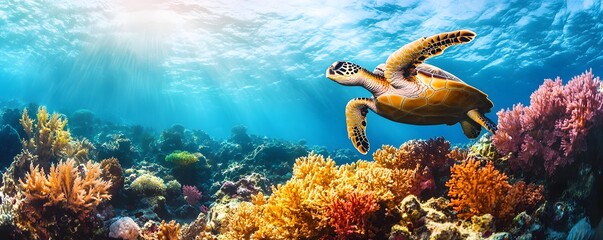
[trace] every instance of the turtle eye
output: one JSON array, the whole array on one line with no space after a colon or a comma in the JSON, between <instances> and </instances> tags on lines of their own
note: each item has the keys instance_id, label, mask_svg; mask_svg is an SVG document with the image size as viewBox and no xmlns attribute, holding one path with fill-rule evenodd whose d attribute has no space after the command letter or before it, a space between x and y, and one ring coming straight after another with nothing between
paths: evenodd
<instances>
[{"instance_id":1,"label":"turtle eye","mask_svg":"<svg viewBox=\"0 0 603 240\"><path fill-rule=\"evenodd\" d=\"M336 62L333 67L333 70L337 71L338 70L344 65L344 62Z\"/></svg>"}]
</instances>

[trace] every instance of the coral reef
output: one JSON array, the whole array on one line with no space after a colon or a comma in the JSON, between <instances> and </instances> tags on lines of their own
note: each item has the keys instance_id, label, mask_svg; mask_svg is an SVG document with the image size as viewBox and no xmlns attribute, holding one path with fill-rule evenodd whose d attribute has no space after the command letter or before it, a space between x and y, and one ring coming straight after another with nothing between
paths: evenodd
<instances>
[{"instance_id":1,"label":"coral reef","mask_svg":"<svg viewBox=\"0 0 603 240\"><path fill-rule=\"evenodd\" d=\"M120 164L125 167L131 167L140 156L140 154L136 147L132 144L131 140L122 134L111 134L110 140L102 143L98 149L98 155L99 159L114 158L118 159Z\"/></svg>"},{"instance_id":2,"label":"coral reef","mask_svg":"<svg viewBox=\"0 0 603 240\"><path fill-rule=\"evenodd\" d=\"M447 200L443 198L432 198L424 203L420 203L416 196L410 195L405 197L396 209L401 218L397 224L393 226L389 239L479 239L489 231L489 217L474 218L468 226L461 226L452 223L451 214L447 207L449 204Z\"/></svg>"},{"instance_id":3,"label":"coral reef","mask_svg":"<svg viewBox=\"0 0 603 240\"><path fill-rule=\"evenodd\" d=\"M515 168L537 173L543 170L550 176L554 174L557 169L573 162L578 154L586 150L588 132L593 128L601 126L603 118L603 93L598 91L601 84L599 77L595 77L590 70L578 76L573 78L564 86L560 77L553 81L548 79L530 96L530 106L525 106L521 104L514 105L512 109L502 110L497 113L499 119L498 130L493 139L494 146L504 155L510 155L509 162Z\"/></svg>"},{"instance_id":4,"label":"coral reef","mask_svg":"<svg viewBox=\"0 0 603 240\"><path fill-rule=\"evenodd\" d=\"M80 238L95 239L119 238L124 239L468 239L533 239L582 237L587 228L580 219L600 219L603 212L599 206L603 152L596 149L603 143L603 129L590 120L582 124L580 118L567 118L578 123L560 122L567 136L559 136L551 146L565 159L565 150L573 152L572 164L560 165L549 175L542 152L537 152L528 159L535 165L518 161L520 156L532 153L506 152L496 148L498 135L485 134L476 142L451 148L451 144L443 138L408 141L397 147L386 145L376 151L370 160L358 160L360 156L349 149L333 150L318 146L310 146L303 140L296 143L250 134L245 126L234 126L226 140L213 139L205 132L175 125L159 133L141 126L128 126L104 122L85 113L81 116L79 130L69 133L66 118L56 113L50 115L43 106L5 112L6 117L18 125L19 115L23 129L22 143L8 148L23 150L10 153L13 162L3 174L0 198L0 236L18 239ZM585 100L593 96L576 91L581 83L563 84L550 81L548 88L573 88L573 94ZM544 145L548 144L540 133L515 127L519 131L529 131L516 136L530 137ZM585 111L586 119L595 119L597 114L575 104L570 107L574 112ZM26 114L39 109L35 120ZM579 131L585 125L588 132ZM88 139L73 139L85 135Z\"/></svg>"}]
</instances>

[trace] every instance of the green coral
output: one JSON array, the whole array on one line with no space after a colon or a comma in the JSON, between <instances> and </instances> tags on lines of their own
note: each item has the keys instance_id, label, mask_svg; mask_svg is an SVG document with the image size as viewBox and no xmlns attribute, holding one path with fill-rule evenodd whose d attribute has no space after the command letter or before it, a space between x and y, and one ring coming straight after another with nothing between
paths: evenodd
<instances>
[{"instance_id":1,"label":"green coral","mask_svg":"<svg viewBox=\"0 0 603 240\"><path fill-rule=\"evenodd\" d=\"M156 196L163 195L166 191L166 186L164 183L163 179L160 178L151 174L143 174L135 179L131 184L130 187L134 192L140 193L146 196Z\"/></svg>"},{"instance_id":2,"label":"green coral","mask_svg":"<svg viewBox=\"0 0 603 240\"><path fill-rule=\"evenodd\" d=\"M165 160L174 164L178 166L188 166L195 163L199 161L199 157L202 157L202 154L198 153L192 153L185 151L175 151L165 157Z\"/></svg>"}]
</instances>

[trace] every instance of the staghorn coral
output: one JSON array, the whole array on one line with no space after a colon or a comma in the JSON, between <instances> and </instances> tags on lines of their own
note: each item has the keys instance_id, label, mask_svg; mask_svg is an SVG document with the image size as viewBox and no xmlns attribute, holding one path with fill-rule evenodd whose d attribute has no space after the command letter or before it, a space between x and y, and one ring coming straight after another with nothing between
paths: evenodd
<instances>
[{"instance_id":1,"label":"staghorn coral","mask_svg":"<svg viewBox=\"0 0 603 240\"><path fill-rule=\"evenodd\" d=\"M38 156L39 161L45 163L51 160L58 159L65 155L65 149L71 141L71 136L68 130L65 128L68 120L56 113L49 115L45 107L41 106L38 110L37 117L37 121L29 118L26 107L23 111L22 117L20 121L26 133L27 137L22 140L23 148L28 150Z\"/></svg>"},{"instance_id":2,"label":"staghorn coral","mask_svg":"<svg viewBox=\"0 0 603 240\"><path fill-rule=\"evenodd\" d=\"M108 191L112 181L106 181L101 178L101 169L99 164L89 161L84 168L84 172L81 172L73 159L69 159L56 165L52 165L48 174L45 174L44 170L32 164L30 166L30 172L25 176L25 181L19 180L22 194L24 195L27 202L44 201L43 206L55 206L59 205L77 213L85 214L91 211L103 201L112 198Z\"/></svg>"},{"instance_id":3,"label":"staghorn coral","mask_svg":"<svg viewBox=\"0 0 603 240\"><path fill-rule=\"evenodd\" d=\"M92 236L98 216L92 214L98 205L112 197L107 191L111 185L111 181L102 181L100 164L89 162L85 165L76 165L74 159L67 159L51 166L47 175L41 167L30 164L30 170L25 177L25 181L19 179L19 194L24 195L24 201L20 206L17 221L20 228L28 232L32 238L39 238L43 239L64 237L70 239L75 236Z\"/></svg>"},{"instance_id":4,"label":"staghorn coral","mask_svg":"<svg viewBox=\"0 0 603 240\"><path fill-rule=\"evenodd\" d=\"M586 150L586 138L589 132L593 127L600 126L603 119L603 94L598 91L601 84L599 77L594 77L591 70L573 78L564 86L560 77L553 81L548 79L530 96L530 106L525 106L521 104L514 105L512 109L502 110L497 113L499 120L498 130L493 139L494 146L504 155L510 155L509 161L512 167L529 172L540 172L544 170L549 176L553 175L556 169L572 163L577 155Z\"/></svg>"},{"instance_id":5,"label":"staghorn coral","mask_svg":"<svg viewBox=\"0 0 603 240\"><path fill-rule=\"evenodd\" d=\"M494 168L492 162L488 162L485 166L481 167L481 163L475 159L469 159L461 163L451 167L451 178L446 184L449 189L448 195L451 200L450 204L457 213L460 218L467 219L475 215L480 215L489 213L494 215L497 205L511 187L508 181L508 177Z\"/></svg>"},{"instance_id":6,"label":"staghorn coral","mask_svg":"<svg viewBox=\"0 0 603 240\"><path fill-rule=\"evenodd\" d=\"M222 232L223 230L224 234L220 235L218 239L258 239L256 232L259 230L260 226L259 224L262 220L260 213L262 211L258 211L262 205L256 205L252 203L248 202L242 202L235 210L230 212L223 223Z\"/></svg>"}]
</instances>

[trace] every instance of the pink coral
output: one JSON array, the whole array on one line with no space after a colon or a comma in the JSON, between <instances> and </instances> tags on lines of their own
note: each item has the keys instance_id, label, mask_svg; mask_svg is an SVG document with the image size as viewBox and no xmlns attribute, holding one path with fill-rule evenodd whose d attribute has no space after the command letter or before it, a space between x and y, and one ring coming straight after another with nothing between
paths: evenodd
<instances>
[{"instance_id":1,"label":"pink coral","mask_svg":"<svg viewBox=\"0 0 603 240\"><path fill-rule=\"evenodd\" d=\"M599 77L594 77L591 70L573 78L564 86L559 77L555 81L548 79L531 95L529 107L521 104L514 105L512 110L502 110L497 113L499 118L498 130L493 139L494 146L503 154L511 154L509 160L512 167L526 171L537 171L543 168L549 176L558 168L572 163L578 153L585 151L586 147L586 137L589 130L599 124L603 118L603 94L598 91L601 84Z\"/></svg>"},{"instance_id":2,"label":"pink coral","mask_svg":"<svg viewBox=\"0 0 603 240\"><path fill-rule=\"evenodd\" d=\"M202 195L200 191L198 190L196 186L190 186L184 185L182 188L183 194L185 199L189 205L193 206L200 200Z\"/></svg>"}]
</instances>

